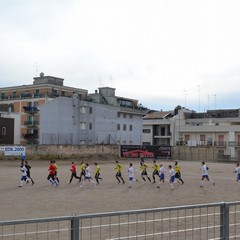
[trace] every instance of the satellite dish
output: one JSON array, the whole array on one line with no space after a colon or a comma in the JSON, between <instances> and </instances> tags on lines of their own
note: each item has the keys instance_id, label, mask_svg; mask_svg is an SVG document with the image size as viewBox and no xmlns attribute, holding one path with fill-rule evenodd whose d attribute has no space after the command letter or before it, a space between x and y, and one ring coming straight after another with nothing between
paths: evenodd
<instances>
[{"instance_id":1,"label":"satellite dish","mask_svg":"<svg viewBox=\"0 0 240 240\"><path fill-rule=\"evenodd\" d=\"M44 73L42 71L40 74L40 77L44 77Z\"/></svg>"}]
</instances>

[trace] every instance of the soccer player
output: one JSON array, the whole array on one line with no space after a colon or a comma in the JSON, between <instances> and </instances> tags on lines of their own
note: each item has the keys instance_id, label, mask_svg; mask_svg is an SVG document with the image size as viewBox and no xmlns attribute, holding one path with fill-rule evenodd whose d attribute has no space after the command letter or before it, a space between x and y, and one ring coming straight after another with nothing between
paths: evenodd
<instances>
[{"instance_id":1,"label":"soccer player","mask_svg":"<svg viewBox=\"0 0 240 240\"><path fill-rule=\"evenodd\" d=\"M55 174L56 168L54 162L55 161L50 161L48 170L49 172L49 176L48 174L47 180L52 184L50 185L54 185L54 183L57 188L59 184L58 182L55 178Z\"/></svg>"},{"instance_id":2,"label":"soccer player","mask_svg":"<svg viewBox=\"0 0 240 240\"><path fill-rule=\"evenodd\" d=\"M58 168L58 164L57 166L56 161L53 161L55 168L55 178L57 182L58 180L58 185L60 181L59 180L58 176L57 175L59 166Z\"/></svg>"},{"instance_id":3,"label":"soccer player","mask_svg":"<svg viewBox=\"0 0 240 240\"><path fill-rule=\"evenodd\" d=\"M23 187L23 182L26 182L28 180L27 173L27 169L25 165L25 162L22 162L21 167L20 169L22 173L22 177L21 178L19 187Z\"/></svg>"},{"instance_id":4,"label":"soccer player","mask_svg":"<svg viewBox=\"0 0 240 240\"><path fill-rule=\"evenodd\" d=\"M102 178L100 176L100 169L99 165L95 162L95 172L94 170L95 175L95 179L97 183L98 185L99 183L99 179L102 180Z\"/></svg>"},{"instance_id":5,"label":"soccer player","mask_svg":"<svg viewBox=\"0 0 240 240\"><path fill-rule=\"evenodd\" d=\"M240 164L238 163L236 163L236 167L234 173L236 173L236 181L239 182L240 180Z\"/></svg>"},{"instance_id":6,"label":"soccer player","mask_svg":"<svg viewBox=\"0 0 240 240\"><path fill-rule=\"evenodd\" d=\"M116 168L115 166L116 175L115 176L118 181L119 184L122 180L123 185L125 182L122 176L122 165L118 163L120 162L116 161Z\"/></svg>"},{"instance_id":7,"label":"soccer player","mask_svg":"<svg viewBox=\"0 0 240 240\"><path fill-rule=\"evenodd\" d=\"M132 162L131 164L130 162L128 171L129 175L129 188L132 188L132 185L133 181L137 181L138 183L138 180L134 178L134 170Z\"/></svg>"},{"instance_id":8,"label":"soccer player","mask_svg":"<svg viewBox=\"0 0 240 240\"><path fill-rule=\"evenodd\" d=\"M148 175L147 171L148 165L145 163L141 161L140 163L141 167L140 167L142 171L141 176L144 181L146 181L145 176L146 176L150 183L151 181L151 180L149 176Z\"/></svg>"},{"instance_id":9,"label":"soccer player","mask_svg":"<svg viewBox=\"0 0 240 240\"><path fill-rule=\"evenodd\" d=\"M21 153L21 162L23 163L25 160L25 154L23 153Z\"/></svg>"},{"instance_id":10,"label":"soccer player","mask_svg":"<svg viewBox=\"0 0 240 240\"><path fill-rule=\"evenodd\" d=\"M86 186L85 185L86 181L92 182L94 187L95 185L96 187L96 182L92 180L91 173L92 171L88 163L86 163L85 174L84 179L82 183L83 184L79 186L82 188Z\"/></svg>"},{"instance_id":11,"label":"soccer player","mask_svg":"<svg viewBox=\"0 0 240 240\"><path fill-rule=\"evenodd\" d=\"M159 183L162 183L160 182L164 183L165 181L165 175L166 171L165 167L161 164L160 166L159 173ZM156 187L159 188L160 188L160 186Z\"/></svg>"},{"instance_id":12,"label":"soccer player","mask_svg":"<svg viewBox=\"0 0 240 240\"><path fill-rule=\"evenodd\" d=\"M175 176L175 172L172 166L170 164L169 166L169 170L170 180L169 180L171 187L172 190L174 190L174 186Z\"/></svg>"},{"instance_id":13,"label":"soccer player","mask_svg":"<svg viewBox=\"0 0 240 240\"><path fill-rule=\"evenodd\" d=\"M82 178L86 177L85 176L86 165L85 165L83 161L82 160L80 167L80 173L79 182L83 181L82 180Z\"/></svg>"},{"instance_id":14,"label":"soccer player","mask_svg":"<svg viewBox=\"0 0 240 240\"><path fill-rule=\"evenodd\" d=\"M30 175L30 171L31 167L28 163L29 162L25 161L25 166L27 169L27 175L28 179L30 179L32 183L33 186L34 182ZM27 180L27 184L29 181L30 180Z\"/></svg>"},{"instance_id":15,"label":"soccer player","mask_svg":"<svg viewBox=\"0 0 240 240\"><path fill-rule=\"evenodd\" d=\"M154 184L155 182L155 175L158 175L159 177L159 170L160 166L157 162L156 164L156 160L153 161L153 167L152 165L153 171L152 175L153 181Z\"/></svg>"},{"instance_id":16,"label":"soccer player","mask_svg":"<svg viewBox=\"0 0 240 240\"><path fill-rule=\"evenodd\" d=\"M184 182L182 178L181 177L181 170L179 165L177 161L175 163L175 179L179 180L179 182L180 180L183 185L184 183Z\"/></svg>"},{"instance_id":17,"label":"soccer player","mask_svg":"<svg viewBox=\"0 0 240 240\"><path fill-rule=\"evenodd\" d=\"M211 179L209 177L208 172L209 168L206 166L205 162L202 162L202 168L201 166L202 175L200 187L203 187L204 185L203 183L204 179L208 179L206 180L209 181L214 185L212 186L215 186L215 182Z\"/></svg>"},{"instance_id":18,"label":"soccer player","mask_svg":"<svg viewBox=\"0 0 240 240\"><path fill-rule=\"evenodd\" d=\"M79 179L81 178L77 176L76 164L73 162L72 162L70 170L71 172L71 177L69 181L69 185L72 181L73 177L77 179Z\"/></svg>"}]
</instances>

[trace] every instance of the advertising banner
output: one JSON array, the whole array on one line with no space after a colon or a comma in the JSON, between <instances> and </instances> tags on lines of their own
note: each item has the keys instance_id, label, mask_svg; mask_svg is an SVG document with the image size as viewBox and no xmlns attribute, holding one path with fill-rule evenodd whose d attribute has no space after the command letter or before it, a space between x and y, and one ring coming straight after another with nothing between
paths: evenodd
<instances>
[{"instance_id":1,"label":"advertising banner","mask_svg":"<svg viewBox=\"0 0 240 240\"><path fill-rule=\"evenodd\" d=\"M25 154L25 148L27 147L23 146L5 146L4 148L4 152L5 156L9 156L13 155L17 156L18 154L19 156L23 154L24 156Z\"/></svg>"},{"instance_id":2,"label":"advertising banner","mask_svg":"<svg viewBox=\"0 0 240 240\"><path fill-rule=\"evenodd\" d=\"M154 158L167 159L171 159L171 146L160 146L142 145L121 145L121 157L134 158Z\"/></svg>"}]
</instances>

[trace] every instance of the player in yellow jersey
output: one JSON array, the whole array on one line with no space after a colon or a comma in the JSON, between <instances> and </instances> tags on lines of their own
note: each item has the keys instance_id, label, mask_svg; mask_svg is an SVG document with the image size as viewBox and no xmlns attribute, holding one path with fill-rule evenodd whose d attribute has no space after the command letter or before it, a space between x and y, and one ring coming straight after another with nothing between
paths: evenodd
<instances>
[{"instance_id":1,"label":"player in yellow jersey","mask_svg":"<svg viewBox=\"0 0 240 240\"><path fill-rule=\"evenodd\" d=\"M181 170L179 165L177 161L175 163L175 169L174 167L175 173L175 180L176 178L178 182L178 179L183 185L184 183L184 182L182 178L181 177Z\"/></svg>"},{"instance_id":2,"label":"player in yellow jersey","mask_svg":"<svg viewBox=\"0 0 240 240\"><path fill-rule=\"evenodd\" d=\"M122 180L123 185L125 182L122 176L122 165L118 163L120 162L116 161L116 165L117 164L115 168L116 174L115 176L118 181L119 184Z\"/></svg>"},{"instance_id":3,"label":"player in yellow jersey","mask_svg":"<svg viewBox=\"0 0 240 240\"><path fill-rule=\"evenodd\" d=\"M95 175L95 179L97 183L98 185L99 183L99 179L102 180L102 178L100 176L100 169L99 165L95 162L95 172L94 170Z\"/></svg>"},{"instance_id":4,"label":"player in yellow jersey","mask_svg":"<svg viewBox=\"0 0 240 240\"><path fill-rule=\"evenodd\" d=\"M86 177L85 176L86 166L82 160L80 167L80 171L79 182L81 182L82 178Z\"/></svg>"},{"instance_id":5,"label":"player in yellow jersey","mask_svg":"<svg viewBox=\"0 0 240 240\"><path fill-rule=\"evenodd\" d=\"M152 175L153 181L154 184L155 182L155 175L159 176L159 172L160 166L156 161L155 159L153 162L153 167L152 165L153 171Z\"/></svg>"},{"instance_id":6,"label":"player in yellow jersey","mask_svg":"<svg viewBox=\"0 0 240 240\"><path fill-rule=\"evenodd\" d=\"M151 180L147 173L147 171L148 165L143 161L140 162L141 167L140 167L142 171L141 176L144 181L146 181L145 176L146 176L150 183L151 181Z\"/></svg>"}]
</instances>

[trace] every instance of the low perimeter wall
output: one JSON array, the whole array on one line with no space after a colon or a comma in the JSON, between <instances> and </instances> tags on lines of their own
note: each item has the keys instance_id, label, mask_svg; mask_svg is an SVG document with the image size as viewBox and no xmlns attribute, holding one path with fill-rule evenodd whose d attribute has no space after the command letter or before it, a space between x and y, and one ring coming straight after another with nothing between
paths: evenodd
<instances>
[{"instance_id":1,"label":"low perimeter wall","mask_svg":"<svg viewBox=\"0 0 240 240\"><path fill-rule=\"evenodd\" d=\"M27 159L32 160L32 159L37 160L65 159L77 159L81 158L109 160L120 158L121 152L120 154L121 148L119 145L93 145L89 146L53 145L35 145L33 146L26 146L26 153ZM171 160L191 161L195 161L200 162L200 161L213 162L229 162L238 161L238 159L232 158L227 155L219 155L219 148L215 147L196 147L180 146L176 146L171 148ZM0 158L5 160L10 159L19 159L19 156L4 156L4 152L0 152Z\"/></svg>"}]
</instances>

